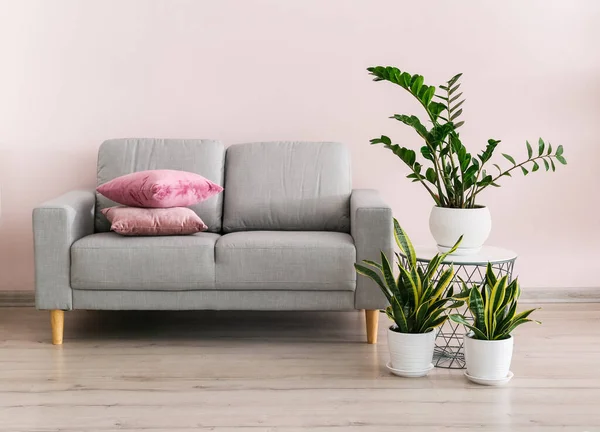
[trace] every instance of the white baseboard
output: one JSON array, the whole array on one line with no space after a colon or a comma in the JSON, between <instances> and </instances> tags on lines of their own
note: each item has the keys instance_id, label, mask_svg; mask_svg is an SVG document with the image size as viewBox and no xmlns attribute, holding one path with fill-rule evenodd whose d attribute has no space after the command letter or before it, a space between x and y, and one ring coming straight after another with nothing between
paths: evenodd
<instances>
[{"instance_id":1,"label":"white baseboard","mask_svg":"<svg viewBox=\"0 0 600 432\"><path fill-rule=\"evenodd\" d=\"M522 288L521 301L524 303L596 303L600 302L600 287L596 288ZM0 307L33 307L35 303L34 291L0 291Z\"/></svg>"},{"instance_id":2,"label":"white baseboard","mask_svg":"<svg viewBox=\"0 0 600 432\"><path fill-rule=\"evenodd\" d=\"M533 288L522 288L521 301L525 303L533 303L537 302L544 303L593 303L600 302L600 287L570 288L545 288L541 287Z\"/></svg>"}]
</instances>

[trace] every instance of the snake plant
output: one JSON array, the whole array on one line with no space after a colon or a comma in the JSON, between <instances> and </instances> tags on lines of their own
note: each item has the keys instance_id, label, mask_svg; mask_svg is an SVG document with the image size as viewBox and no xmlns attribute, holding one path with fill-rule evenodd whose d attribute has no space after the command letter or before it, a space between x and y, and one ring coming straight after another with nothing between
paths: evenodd
<instances>
[{"instance_id":1,"label":"snake plant","mask_svg":"<svg viewBox=\"0 0 600 432\"><path fill-rule=\"evenodd\" d=\"M500 340L509 338L513 330L520 325L529 322L539 322L528 318L535 308L518 313L516 311L520 294L520 288L517 278L509 283L508 276L503 276L498 280L492 269L492 265L488 263L484 282L480 287L474 286L469 289L463 281L463 291L453 298L457 301L466 301L474 320L473 322L468 321L464 315L458 314L449 315L451 320L464 325L473 332L473 338L481 340Z\"/></svg>"},{"instance_id":2,"label":"snake plant","mask_svg":"<svg viewBox=\"0 0 600 432\"><path fill-rule=\"evenodd\" d=\"M443 85L439 86L440 94L435 87L424 84L423 76L400 71L397 67L375 66L367 69L376 81L387 81L399 86L413 95L424 109L432 128L427 128L418 117L411 115L396 114L390 117L412 128L423 140L425 145L419 151L424 160L419 161L415 151L397 144L393 144L391 139L384 135L371 140L371 144L382 144L396 155L410 168L410 173L406 176L414 182L420 182L431 196L438 207L457 208L476 208L478 195L489 186L499 187L499 181L506 177L511 177L514 170L521 171L525 175L539 170L542 164L547 171L556 169L555 161L565 165L567 162L563 155L563 148L560 144L553 152L552 145L539 138L535 151L530 143L526 141L527 158L518 164L510 154L501 154L511 164L507 169L493 164L498 173L488 173L485 168L501 140L489 139L486 148L476 155L471 155L463 144L457 131L465 122L458 120L463 111L462 106L465 100L461 98L463 92L458 92L461 74L457 74Z\"/></svg>"},{"instance_id":3,"label":"snake plant","mask_svg":"<svg viewBox=\"0 0 600 432\"><path fill-rule=\"evenodd\" d=\"M414 248L409 238L394 218L394 235L396 243L406 258L406 266L396 252L399 275L395 278L390 262L385 254L381 251L381 263L368 260L362 260L365 265L355 264L357 273L370 278L379 286L390 304L385 311L388 317L395 322L396 327L391 329L401 333L426 333L443 324L448 318L446 311L455 305L446 307L447 303L452 302L453 287L446 292L454 277L454 269L452 265L438 274L439 267L445 258L456 250L462 240L462 236L448 252L435 255L430 261L427 267L423 269L418 265Z\"/></svg>"}]
</instances>

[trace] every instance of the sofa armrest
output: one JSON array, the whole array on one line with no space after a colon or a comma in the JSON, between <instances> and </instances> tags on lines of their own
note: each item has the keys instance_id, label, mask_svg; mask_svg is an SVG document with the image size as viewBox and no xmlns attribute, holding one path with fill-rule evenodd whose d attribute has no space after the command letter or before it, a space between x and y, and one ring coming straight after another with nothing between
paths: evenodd
<instances>
[{"instance_id":1,"label":"sofa armrest","mask_svg":"<svg viewBox=\"0 0 600 432\"><path fill-rule=\"evenodd\" d=\"M37 309L55 309L68 310L72 309L72 292L70 284L70 247L77 240L94 232L94 218L95 196L94 191L71 191L57 198L44 203L33 210L33 219L36 305Z\"/></svg>"},{"instance_id":2,"label":"sofa armrest","mask_svg":"<svg viewBox=\"0 0 600 432\"><path fill-rule=\"evenodd\" d=\"M365 189L355 189L352 193L350 202L351 212L351 234L354 239L358 263L366 259L381 262L380 254L382 250L391 261L393 257L393 221L392 210L382 199L377 190ZM388 302L377 284L367 277L357 275L355 298L355 308L370 310L385 308Z\"/></svg>"}]
</instances>

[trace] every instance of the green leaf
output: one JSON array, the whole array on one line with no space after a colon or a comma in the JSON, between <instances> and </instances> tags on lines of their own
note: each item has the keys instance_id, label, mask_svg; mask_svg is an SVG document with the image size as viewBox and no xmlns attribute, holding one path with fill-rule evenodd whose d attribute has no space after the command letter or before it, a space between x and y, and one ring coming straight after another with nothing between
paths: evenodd
<instances>
[{"instance_id":1,"label":"green leaf","mask_svg":"<svg viewBox=\"0 0 600 432\"><path fill-rule=\"evenodd\" d=\"M458 87L459 89L461 84L460 83L458 84L449 90L448 94L451 95L458 90Z\"/></svg>"},{"instance_id":2,"label":"green leaf","mask_svg":"<svg viewBox=\"0 0 600 432\"><path fill-rule=\"evenodd\" d=\"M527 319L521 319L513 321L508 329L505 333L508 335L509 335L513 332L515 328L527 322L536 322L537 324L541 324L541 322L533 320Z\"/></svg>"},{"instance_id":3,"label":"green leaf","mask_svg":"<svg viewBox=\"0 0 600 432\"><path fill-rule=\"evenodd\" d=\"M393 297L391 301L391 305L394 317L395 322L402 333L408 333L409 331L407 320L403 310L402 306L399 302L398 298Z\"/></svg>"},{"instance_id":4,"label":"green leaf","mask_svg":"<svg viewBox=\"0 0 600 432\"><path fill-rule=\"evenodd\" d=\"M516 165L516 163L513 157L507 154L503 153L502 152L502 156L503 156L508 160L514 165Z\"/></svg>"},{"instance_id":5,"label":"green leaf","mask_svg":"<svg viewBox=\"0 0 600 432\"><path fill-rule=\"evenodd\" d=\"M490 307L491 313L495 314L502 306L505 294L506 294L506 288L508 284L508 276L504 275L501 279L497 280L496 284L493 286L490 297Z\"/></svg>"},{"instance_id":6,"label":"green leaf","mask_svg":"<svg viewBox=\"0 0 600 432\"><path fill-rule=\"evenodd\" d=\"M459 314L453 314L449 316L450 319L455 322L461 324L465 326L474 332L476 339L484 340L488 340L487 336L476 327L472 325L469 321L467 321L465 317Z\"/></svg>"},{"instance_id":7,"label":"green leaf","mask_svg":"<svg viewBox=\"0 0 600 432\"><path fill-rule=\"evenodd\" d=\"M442 258L441 258L440 254L437 254L430 260L425 273L425 278L428 279L432 279L435 274L438 268L441 263Z\"/></svg>"},{"instance_id":8,"label":"green leaf","mask_svg":"<svg viewBox=\"0 0 600 432\"><path fill-rule=\"evenodd\" d=\"M510 325L510 323L513 318L514 317L517 305L516 301L509 305L503 312L503 316L497 323L497 329L496 336L499 335L504 334Z\"/></svg>"},{"instance_id":9,"label":"green leaf","mask_svg":"<svg viewBox=\"0 0 600 432\"><path fill-rule=\"evenodd\" d=\"M407 72L403 72L400 77L399 83L403 88L407 89L410 87L411 79L411 75Z\"/></svg>"},{"instance_id":10,"label":"green leaf","mask_svg":"<svg viewBox=\"0 0 600 432\"><path fill-rule=\"evenodd\" d=\"M564 151L564 149L562 145L559 145L556 151L556 154L554 155L558 156L562 155Z\"/></svg>"},{"instance_id":11,"label":"green leaf","mask_svg":"<svg viewBox=\"0 0 600 432\"><path fill-rule=\"evenodd\" d=\"M391 141L389 137L385 136L382 135L380 138L375 138L370 140L370 144L373 145L378 144L391 145Z\"/></svg>"},{"instance_id":12,"label":"green leaf","mask_svg":"<svg viewBox=\"0 0 600 432\"><path fill-rule=\"evenodd\" d=\"M410 88L412 93L416 95L418 95L419 92L422 86L424 81L424 77L420 75L414 75L411 79L411 84Z\"/></svg>"},{"instance_id":13,"label":"green leaf","mask_svg":"<svg viewBox=\"0 0 600 432\"><path fill-rule=\"evenodd\" d=\"M468 300L468 299L470 295L470 290L467 289L459 293L452 296L452 299L460 301Z\"/></svg>"},{"instance_id":14,"label":"green leaf","mask_svg":"<svg viewBox=\"0 0 600 432\"><path fill-rule=\"evenodd\" d=\"M492 264L488 263L486 268L486 272L485 279L486 283L492 286L493 286L497 283L497 279L495 273L494 275Z\"/></svg>"},{"instance_id":15,"label":"green leaf","mask_svg":"<svg viewBox=\"0 0 600 432\"><path fill-rule=\"evenodd\" d=\"M551 168L554 173L556 169L556 168L553 160L551 158L550 160Z\"/></svg>"},{"instance_id":16,"label":"green leaf","mask_svg":"<svg viewBox=\"0 0 600 432\"><path fill-rule=\"evenodd\" d=\"M463 93L462 92L458 94L449 99L449 104L451 104L462 96ZM463 101L461 103L465 101L463 99ZM452 109L451 111L453 111Z\"/></svg>"},{"instance_id":17,"label":"green leaf","mask_svg":"<svg viewBox=\"0 0 600 432\"><path fill-rule=\"evenodd\" d=\"M453 246L447 251L441 254L440 256L441 260L440 262L441 262L448 256L452 254L457 250L463 239L464 235L461 235L457 240Z\"/></svg>"},{"instance_id":18,"label":"green leaf","mask_svg":"<svg viewBox=\"0 0 600 432\"><path fill-rule=\"evenodd\" d=\"M431 315L422 325L420 331L424 333L430 331L435 328L445 323L448 318L448 316L447 315L439 316Z\"/></svg>"},{"instance_id":19,"label":"green leaf","mask_svg":"<svg viewBox=\"0 0 600 432\"><path fill-rule=\"evenodd\" d=\"M437 182L437 176L434 169L430 167L428 168L427 168L425 177L426 177L429 182L435 185Z\"/></svg>"},{"instance_id":20,"label":"green leaf","mask_svg":"<svg viewBox=\"0 0 600 432\"><path fill-rule=\"evenodd\" d=\"M567 163L566 159L561 155L556 155L556 158L561 164L566 165Z\"/></svg>"},{"instance_id":21,"label":"green leaf","mask_svg":"<svg viewBox=\"0 0 600 432\"><path fill-rule=\"evenodd\" d=\"M514 301L518 299L519 289L520 291L519 287L518 278L514 279L514 281L513 279L507 287L507 297L505 303L509 303Z\"/></svg>"},{"instance_id":22,"label":"green leaf","mask_svg":"<svg viewBox=\"0 0 600 432\"><path fill-rule=\"evenodd\" d=\"M544 140L543 142L542 138L539 138L538 144L539 150L539 156L541 156L542 155L544 151L545 145Z\"/></svg>"},{"instance_id":23,"label":"green leaf","mask_svg":"<svg viewBox=\"0 0 600 432\"><path fill-rule=\"evenodd\" d=\"M455 129L457 129L463 125L464 123L464 121L460 121L462 122L459 122L454 125Z\"/></svg>"},{"instance_id":24,"label":"green leaf","mask_svg":"<svg viewBox=\"0 0 600 432\"><path fill-rule=\"evenodd\" d=\"M493 183L493 179L491 175L485 175L478 183L477 181L477 186L481 187L485 187Z\"/></svg>"},{"instance_id":25,"label":"green leaf","mask_svg":"<svg viewBox=\"0 0 600 432\"><path fill-rule=\"evenodd\" d=\"M422 100L426 106L430 103L434 95L436 90L435 86L430 86L432 87L429 87Z\"/></svg>"},{"instance_id":26,"label":"green leaf","mask_svg":"<svg viewBox=\"0 0 600 432\"><path fill-rule=\"evenodd\" d=\"M437 102L436 102L431 101L427 108L430 113L434 118L435 119L437 119L441 112L442 112L446 109L445 105Z\"/></svg>"},{"instance_id":27,"label":"green leaf","mask_svg":"<svg viewBox=\"0 0 600 432\"><path fill-rule=\"evenodd\" d=\"M404 288L407 290L409 303L416 309L420 303L419 293L417 287L416 281L413 280L412 276L404 267L400 267L400 271L402 275L402 280L405 284Z\"/></svg>"},{"instance_id":28,"label":"green leaf","mask_svg":"<svg viewBox=\"0 0 600 432\"><path fill-rule=\"evenodd\" d=\"M525 176L530 172L527 169L522 166L520 167L523 173L524 176L525 174Z\"/></svg>"},{"instance_id":29,"label":"green leaf","mask_svg":"<svg viewBox=\"0 0 600 432\"><path fill-rule=\"evenodd\" d=\"M552 146L549 142L548 144L547 155L551 155L552 153Z\"/></svg>"},{"instance_id":30,"label":"green leaf","mask_svg":"<svg viewBox=\"0 0 600 432\"><path fill-rule=\"evenodd\" d=\"M516 321L517 320L525 318L528 318L530 314L539 309L540 308L536 308L528 310L527 310L520 313L514 316L512 319Z\"/></svg>"},{"instance_id":31,"label":"green leaf","mask_svg":"<svg viewBox=\"0 0 600 432\"><path fill-rule=\"evenodd\" d=\"M469 307L474 317L475 328L476 327L480 329L487 328L485 320L484 305L482 296L478 289L474 287L470 290L469 301Z\"/></svg>"},{"instance_id":32,"label":"green leaf","mask_svg":"<svg viewBox=\"0 0 600 432\"><path fill-rule=\"evenodd\" d=\"M460 109L450 117L450 121L451 121L455 119L461 115L463 111L464 110Z\"/></svg>"},{"instance_id":33,"label":"green leaf","mask_svg":"<svg viewBox=\"0 0 600 432\"><path fill-rule=\"evenodd\" d=\"M415 321L418 323L424 323L426 320L427 315L428 317L429 307L429 303L427 302L423 302L417 309L415 313ZM419 329L416 330L419 331Z\"/></svg>"},{"instance_id":34,"label":"green leaf","mask_svg":"<svg viewBox=\"0 0 600 432\"><path fill-rule=\"evenodd\" d=\"M545 170L548 171L550 168L548 161L546 159L542 159L543 162L545 166Z\"/></svg>"},{"instance_id":35,"label":"green leaf","mask_svg":"<svg viewBox=\"0 0 600 432\"><path fill-rule=\"evenodd\" d=\"M380 277L376 272L370 269L359 264L354 264L356 271L360 274L368 277L378 284L384 294L389 301L391 301L392 296L387 287L385 286Z\"/></svg>"},{"instance_id":36,"label":"green leaf","mask_svg":"<svg viewBox=\"0 0 600 432\"><path fill-rule=\"evenodd\" d=\"M389 319L395 322L395 320L393 312L391 305L386 307L385 312Z\"/></svg>"},{"instance_id":37,"label":"green leaf","mask_svg":"<svg viewBox=\"0 0 600 432\"><path fill-rule=\"evenodd\" d=\"M413 128L422 138L427 139L428 132L426 128L421 122L417 116L411 115L412 116L396 114L389 118L393 118Z\"/></svg>"},{"instance_id":38,"label":"green leaf","mask_svg":"<svg viewBox=\"0 0 600 432\"><path fill-rule=\"evenodd\" d=\"M441 275L439 275L437 283L435 289L431 295L431 298L436 299L440 298L450 283L451 283L454 276L454 269L452 265L444 271Z\"/></svg>"},{"instance_id":39,"label":"green leaf","mask_svg":"<svg viewBox=\"0 0 600 432\"><path fill-rule=\"evenodd\" d=\"M394 236L397 244L399 248L407 258L407 260L411 267L412 268L416 266L416 254L414 248L410 239L405 232L401 227L397 220L394 217Z\"/></svg>"},{"instance_id":40,"label":"green leaf","mask_svg":"<svg viewBox=\"0 0 600 432\"><path fill-rule=\"evenodd\" d=\"M421 302L423 298L422 293L422 281L419 274L418 267L419 266L415 266L411 269L410 273L415 283L416 289L417 289L419 302Z\"/></svg>"},{"instance_id":41,"label":"green leaf","mask_svg":"<svg viewBox=\"0 0 600 432\"><path fill-rule=\"evenodd\" d=\"M412 168L416 160L416 153L412 150L404 147L396 146L391 146L392 151L407 165Z\"/></svg>"},{"instance_id":42,"label":"green leaf","mask_svg":"<svg viewBox=\"0 0 600 432\"><path fill-rule=\"evenodd\" d=\"M457 104L451 107L450 112L451 113L458 109L465 101L465 99L462 100Z\"/></svg>"},{"instance_id":43,"label":"green leaf","mask_svg":"<svg viewBox=\"0 0 600 432\"><path fill-rule=\"evenodd\" d=\"M362 262L373 267L377 268L378 270L382 270L382 265L379 263L375 262L371 260L363 260Z\"/></svg>"},{"instance_id":44,"label":"green leaf","mask_svg":"<svg viewBox=\"0 0 600 432\"><path fill-rule=\"evenodd\" d=\"M398 289L389 260L383 251L381 251L382 268L382 272L384 276L384 280L387 285L388 289L391 293L396 294Z\"/></svg>"},{"instance_id":45,"label":"green leaf","mask_svg":"<svg viewBox=\"0 0 600 432\"><path fill-rule=\"evenodd\" d=\"M448 83L448 87L450 87L461 77L463 73L458 73L450 79L447 83Z\"/></svg>"},{"instance_id":46,"label":"green leaf","mask_svg":"<svg viewBox=\"0 0 600 432\"><path fill-rule=\"evenodd\" d=\"M528 154L528 158L531 159L533 154L533 151L531 146L529 142L527 141L526 140L526 145Z\"/></svg>"},{"instance_id":47,"label":"green leaf","mask_svg":"<svg viewBox=\"0 0 600 432\"><path fill-rule=\"evenodd\" d=\"M430 148L426 146L422 146L424 147L421 147L420 151L423 157L428 160L433 161L434 159Z\"/></svg>"},{"instance_id":48,"label":"green leaf","mask_svg":"<svg viewBox=\"0 0 600 432\"><path fill-rule=\"evenodd\" d=\"M532 172L536 172L535 171L539 170L539 166L537 162L534 161L533 163Z\"/></svg>"}]
</instances>

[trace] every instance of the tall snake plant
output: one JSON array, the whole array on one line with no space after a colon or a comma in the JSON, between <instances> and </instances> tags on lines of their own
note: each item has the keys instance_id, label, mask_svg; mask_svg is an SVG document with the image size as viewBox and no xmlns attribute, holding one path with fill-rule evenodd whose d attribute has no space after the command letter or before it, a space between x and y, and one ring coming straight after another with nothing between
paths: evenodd
<instances>
[{"instance_id":1,"label":"tall snake plant","mask_svg":"<svg viewBox=\"0 0 600 432\"><path fill-rule=\"evenodd\" d=\"M457 249L462 239L462 236L448 252L435 255L430 261L427 267L423 269L418 265L414 248L409 238L394 218L394 236L398 247L406 258L406 266L397 252L396 255L399 274L395 278L390 262L385 254L381 251L381 263L368 260L362 260L365 265L355 264L355 268L359 274L371 278L381 289L390 304L385 311L388 317L395 322L396 326L393 330L402 333L425 333L443 324L448 318L447 312L453 305L446 307L447 302L452 302L453 290L451 286L446 292L454 277L454 267L450 266L438 274L439 267L446 257Z\"/></svg>"},{"instance_id":2,"label":"tall snake plant","mask_svg":"<svg viewBox=\"0 0 600 432\"><path fill-rule=\"evenodd\" d=\"M520 288L517 278L509 283L508 276L503 276L498 280L492 269L492 265L488 263L485 280L480 287L474 286L469 289L463 281L463 291L453 298L457 301L466 301L474 320L473 322L468 321L464 315L458 314L449 315L451 320L464 325L473 332L473 338L481 340L500 340L509 338L513 330L520 325L529 322L541 323L527 318L536 308L517 313L516 311L520 294Z\"/></svg>"}]
</instances>

